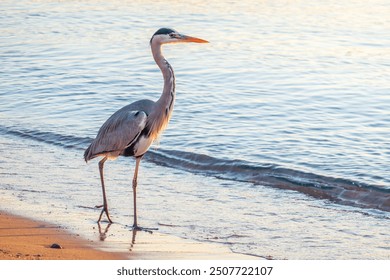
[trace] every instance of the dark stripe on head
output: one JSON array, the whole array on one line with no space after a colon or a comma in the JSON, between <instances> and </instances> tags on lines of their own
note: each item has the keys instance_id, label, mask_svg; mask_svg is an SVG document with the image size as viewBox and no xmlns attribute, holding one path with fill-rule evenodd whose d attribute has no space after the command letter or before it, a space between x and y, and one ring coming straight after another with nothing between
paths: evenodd
<instances>
[{"instance_id":1,"label":"dark stripe on head","mask_svg":"<svg viewBox=\"0 0 390 280\"><path fill-rule=\"evenodd\" d=\"M155 32L150 40L150 44L151 44L154 36L157 35L163 35L163 34L167 35L171 33L175 33L176 31L170 28L161 28Z\"/></svg>"},{"instance_id":2,"label":"dark stripe on head","mask_svg":"<svg viewBox=\"0 0 390 280\"><path fill-rule=\"evenodd\" d=\"M161 28L155 32L153 36L157 35L161 35L164 34L168 35L168 34L176 32L175 30L168 28Z\"/></svg>"}]
</instances>

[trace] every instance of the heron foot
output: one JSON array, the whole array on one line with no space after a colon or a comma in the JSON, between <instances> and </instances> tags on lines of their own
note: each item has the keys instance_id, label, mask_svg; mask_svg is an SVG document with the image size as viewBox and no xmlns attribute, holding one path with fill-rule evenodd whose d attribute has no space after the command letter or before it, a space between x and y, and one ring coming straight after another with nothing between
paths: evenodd
<instances>
[{"instance_id":1,"label":"heron foot","mask_svg":"<svg viewBox=\"0 0 390 280\"><path fill-rule=\"evenodd\" d=\"M101 219L103 215L103 213L106 213L107 218L109 223L111 224L113 223L110 217L107 206L103 205L98 205L100 206L95 206L95 208L100 208L104 207L103 208L100 214L99 218L97 222L100 223Z\"/></svg>"},{"instance_id":2,"label":"heron foot","mask_svg":"<svg viewBox=\"0 0 390 280\"><path fill-rule=\"evenodd\" d=\"M131 228L132 231L142 231L147 232L151 234L154 232L152 231L156 231L159 229L157 228L149 228L141 227L137 225L133 225Z\"/></svg>"}]
</instances>

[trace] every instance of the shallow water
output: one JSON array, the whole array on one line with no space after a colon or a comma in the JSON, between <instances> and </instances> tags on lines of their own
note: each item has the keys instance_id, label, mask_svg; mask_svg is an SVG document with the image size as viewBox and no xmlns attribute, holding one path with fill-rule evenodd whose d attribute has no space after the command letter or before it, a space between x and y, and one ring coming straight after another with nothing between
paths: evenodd
<instances>
[{"instance_id":1,"label":"shallow water","mask_svg":"<svg viewBox=\"0 0 390 280\"><path fill-rule=\"evenodd\" d=\"M0 140L4 156L1 162L1 208L56 221L90 234L98 213L90 207L101 203L97 163L86 165L81 158L84 150L104 120L122 106L141 98L158 99L162 86L161 75L150 54L149 39L157 28L167 26L211 41L208 45L177 45L165 47L163 51L175 70L177 81L177 100L171 123L158 144L145 159L141 166L139 202L141 221L149 226L158 226L161 231L185 237L222 243L239 252L278 258L389 258L390 240L388 233L390 200L390 99L389 95L390 37L387 31L390 27L390 5L384 0L369 2L357 1L259 1L233 1L229 4L200 1L173 3L165 1L3 1L0 5L0 98ZM107 164L107 184L113 215L119 223L110 228L111 242L125 248L126 225L131 223L131 180L133 164L130 158Z\"/></svg>"},{"instance_id":2,"label":"shallow water","mask_svg":"<svg viewBox=\"0 0 390 280\"><path fill-rule=\"evenodd\" d=\"M277 259L388 259L390 255L389 213L375 210L365 211L344 206L340 206L321 200L311 198L299 193L198 175L175 169L163 167L145 161L142 165L139 178L138 203L139 221L142 226L159 228L159 232L206 242L220 243L236 252ZM26 215L49 222L61 224L89 239L95 241L97 246L122 252L130 250L132 237L130 227L132 223L132 205L131 180L134 164L132 160L123 158L106 165L106 183L111 215L115 223L109 229L104 242L99 242L101 237L96 223L100 210L93 207L101 202L101 193L96 163L85 165L80 159L80 151L27 140L22 141L17 137L0 137L2 147L7 150L1 162L2 187L0 193L2 199L1 208L17 214ZM108 224L102 223L102 234ZM27 157L25 145L29 147L29 152Z\"/></svg>"}]
</instances>

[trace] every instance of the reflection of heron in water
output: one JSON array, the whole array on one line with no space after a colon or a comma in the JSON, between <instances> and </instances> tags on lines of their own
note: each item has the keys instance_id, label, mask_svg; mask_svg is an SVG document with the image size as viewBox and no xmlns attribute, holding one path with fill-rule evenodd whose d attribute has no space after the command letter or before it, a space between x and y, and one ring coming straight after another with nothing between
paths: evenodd
<instances>
[{"instance_id":1,"label":"reflection of heron in water","mask_svg":"<svg viewBox=\"0 0 390 280\"><path fill-rule=\"evenodd\" d=\"M104 230L102 228L100 223L98 223L99 235L99 240L101 241L105 241L106 237L107 239L107 234L111 225L111 223L108 223ZM132 232L132 237L129 249L129 251L133 251L133 248L135 244L135 241L138 229L133 229ZM147 232L151 233L153 232L149 231Z\"/></svg>"},{"instance_id":2,"label":"reflection of heron in water","mask_svg":"<svg viewBox=\"0 0 390 280\"><path fill-rule=\"evenodd\" d=\"M130 246L129 251L133 251L133 248L135 244L136 234L137 236L137 230L132 230L132 238Z\"/></svg>"},{"instance_id":3,"label":"reflection of heron in water","mask_svg":"<svg viewBox=\"0 0 390 280\"><path fill-rule=\"evenodd\" d=\"M111 223L108 224L104 230L103 232L100 224L101 223L98 223L99 235L99 240L101 241L105 241L105 240L107 237L107 233L111 225Z\"/></svg>"},{"instance_id":4,"label":"reflection of heron in water","mask_svg":"<svg viewBox=\"0 0 390 280\"><path fill-rule=\"evenodd\" d=\"M103 172L104 164L107 159L115 159L119 156L133 156L136 160L136 164L133 179L133 192L134 218L133 229L140 230L137 222L136 193L138 170L141 159L154 141L168 124L172 113L175 99L175 78L173 68L167 61L162 54L161 47L163 44L192 42L199 43L207 43L207 41L197 38L184 35L172 29L166 28L161 28L151 38L150 43L153 56L163 75L164 81L164 85L162 95L157 101L145 100L137 101L126 106L114 113L101 127L96 137L85 151L84 156L85 162L99 156L103 157L99 163L99 167L103 197L103 201L102 210L98 220L100 223L103 213L105 213L109 222L112 223L108 210L108 206L106 197Z\"/></svg>"}]
</instances>

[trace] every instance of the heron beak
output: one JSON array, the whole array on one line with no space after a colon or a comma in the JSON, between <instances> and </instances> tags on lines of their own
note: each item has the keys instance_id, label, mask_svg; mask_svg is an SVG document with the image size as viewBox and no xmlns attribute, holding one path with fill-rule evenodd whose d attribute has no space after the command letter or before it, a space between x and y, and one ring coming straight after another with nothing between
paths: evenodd
<instances>
[{"instance_id":1,"label":"heron beak","mask_svg":"<svg viewBox=\"0 0 390 280\"><path fill-rule=\"evenodd\" d=\"M206 40L205 40L198 38L185 35L182 35L181 37L181 41L186 42L202 43L210 43Z\"/></svg>"}]
</instances>

